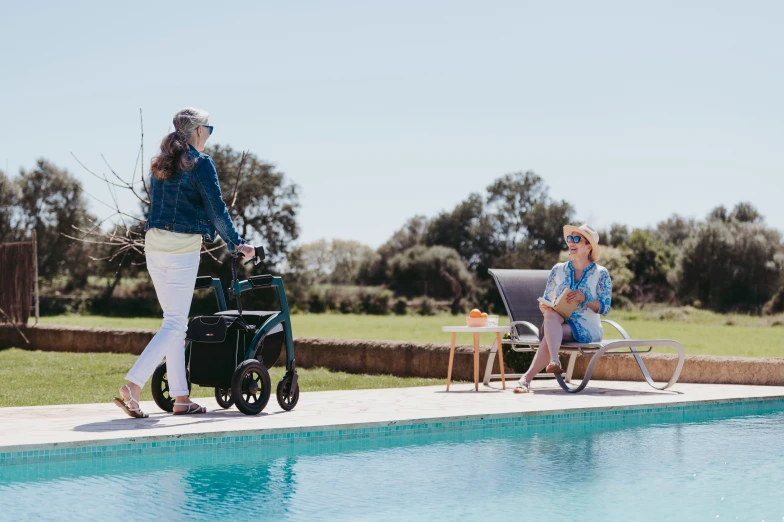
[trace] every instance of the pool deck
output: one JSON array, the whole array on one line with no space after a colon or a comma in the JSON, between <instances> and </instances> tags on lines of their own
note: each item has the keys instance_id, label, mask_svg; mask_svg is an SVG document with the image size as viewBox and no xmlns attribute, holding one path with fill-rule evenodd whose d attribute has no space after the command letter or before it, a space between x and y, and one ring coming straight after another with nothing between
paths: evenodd
<instances>
[{"instance_id":1,"label":"pool deck","mask_svg":"<svg viewBox=\"0 0 784 522\"><path fill-rule=\"evenodd\" d=\"M150 414L149 419L130 419L112 403L51 406L0 408L0 454L58 448L163 441L181 438L211 437L320 429L349 429L362 427L399 425L414 422L467 420L520 415L555 414L578 411L625 409L643 406L652 407L703 402L710 403L784 397L784 387L728 385L678 384L668 391L657 391L640 382L595 381L581 394L565 394L554 381L536 381L532 395L512 394L513 381L504 392L497 381L475 393L471 384L455 384L448 393L443 386L389 389L313 392L302 393L297 407L291 412L281 411L273 395L264 413L254 417L243 415L235 409L221 410L212 398L197 400L211 411L204 415L176 416L160 412L153 402L142 402L142 409Z\"/></svg>"}]
</instances>

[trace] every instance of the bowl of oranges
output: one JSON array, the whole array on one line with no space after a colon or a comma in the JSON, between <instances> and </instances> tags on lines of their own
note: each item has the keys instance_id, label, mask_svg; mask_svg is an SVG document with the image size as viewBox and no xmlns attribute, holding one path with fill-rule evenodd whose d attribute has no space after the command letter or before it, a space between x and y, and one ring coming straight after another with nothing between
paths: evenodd
<instances>
[{"instance_id":1,"label":"bowl of oranges","mask_svg":"<svg viewBox=\"0 0 784 522\"><path fill-rule=\"evenodd\" d=\"M472 309L468 317L466 317L466 322L469 327L484 327L488 326L488 314L480 311L479 309Z\"/></svg>"}]
</instances>

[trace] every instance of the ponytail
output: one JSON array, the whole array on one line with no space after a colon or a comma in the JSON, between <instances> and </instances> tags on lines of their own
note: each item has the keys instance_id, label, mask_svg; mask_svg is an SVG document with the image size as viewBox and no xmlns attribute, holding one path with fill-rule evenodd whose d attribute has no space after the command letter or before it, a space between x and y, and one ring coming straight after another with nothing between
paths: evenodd
<instances>
[{"instance_id":1,"label":"ponytail","mask_svg":"<svg viewBox=\"0 0 784 522\"><path fill-rule=\"evenodd\" d=\"M174 131L163 138L159 154L152 159L151 166L152 175L160 180L165 180L180 171L186 171L192 169L196 163L196 159L190 157L188 143L189 138L199 126L207 123L209 114L205 111L193 108L186 108L179 111L173 118Z\"/></svg>"},{"instance_id":2,"label":"ponytail","mask_svg":"<svg viewBox=\"0 0 784 522\"><path fill-rule=\"evenodd\" d=\"M182 170L190 170L195 164L195 160L189 157L188 152L189 151L187 139L181 132L175 131L164 137L161 143L160 154L152 159L151 167L152 175L160 180L165 180Z\"/></svg>"}]
</instances>

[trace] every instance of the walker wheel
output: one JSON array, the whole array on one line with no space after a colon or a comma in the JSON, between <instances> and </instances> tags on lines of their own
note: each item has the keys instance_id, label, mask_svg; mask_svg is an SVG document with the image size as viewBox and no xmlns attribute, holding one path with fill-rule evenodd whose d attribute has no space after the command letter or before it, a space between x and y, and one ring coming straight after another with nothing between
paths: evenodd
<instances>
[{"instance_id":1,"label":"walker wheel","mask_svg":"<svg viewBox=\"0 0 784 522\"><path fill-rule=\"evenodd\" d=\"M225 409L231 408L234 404L230 387L227 389L215 387L215 398L219 406Z\"/></svg>"},{"instance_id":2,"label":"walker wheel","mask_svg":"<svg viewBox=\"0 0 784 522\"><path fill-rule=\"evenodd\" d=\"M231 395L238 409L246 415L257 415L264 409L268 402L271 394L271 381L268 369L255 359L249 359L242 362L235 371L232 378Z\"/></svg>"},{"instance_id":3,"label":"walker wheel","mask_svg":"<svg viewBox=\"0 0 784 522\"><path fill-rule=\"evenodd\" d=\"M294 380L291 374L287 373L281 380L277 386L276 395L278 403L283 410L288 411L292 410L298 402L299 398L299 388L298 383L293 383Z\"/></svg>"},{"instance_id":4,"label":"walker wheel","mask_svg":"<svg viewBox=\"0 0 784 522\"><path fill-rule=\"evenodd\" d=\"M158 365L152 376L151 387L152 396L156 404L163 410L167 412L173 412L174 398L170 394L170 390L167 375L166 362L164 361ZM192 387L189 376L189 373L186 369L186 376L188 387L189 395Z\"/></svg>"}]
</instances>

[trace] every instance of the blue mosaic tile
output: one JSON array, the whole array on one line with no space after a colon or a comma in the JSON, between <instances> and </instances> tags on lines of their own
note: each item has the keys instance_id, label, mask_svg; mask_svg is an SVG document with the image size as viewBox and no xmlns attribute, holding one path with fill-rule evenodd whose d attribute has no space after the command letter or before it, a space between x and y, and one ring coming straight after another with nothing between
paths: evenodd
<instances>
[{"instance_id":1,"label":"blue mosaic tile","mask_svg":"<svg viewBox=\"0 0 784 522\"><path fill-rule=\"evenodd\" d=\"M689 413L730 411L734 414L754 413L762 406L774 408L784 408L784 399L756 399L730 402L685 404L651 408L643 407L632 407L607 410L595 410L540 414L513 415L455 421L438 421L431 423L401 424L360 428L313 431L278 431L271 433L200 438L196 435L191 438L179 438L170 440L50 449L0 453L0 465L10 465L24 463L41 463L58 460L96 458L107 458L130 455L163 453L188 449L217 448L237 448L259 444L274 445L330 441L337 442L347 440L461 431L465 429L497 429L535 427L540 429L557 430L571 423L582 423L588 426L591 421L611 420L617 422L659 415L667 415L666 423L682 419Z\"/></svg>"}]
</instances>

